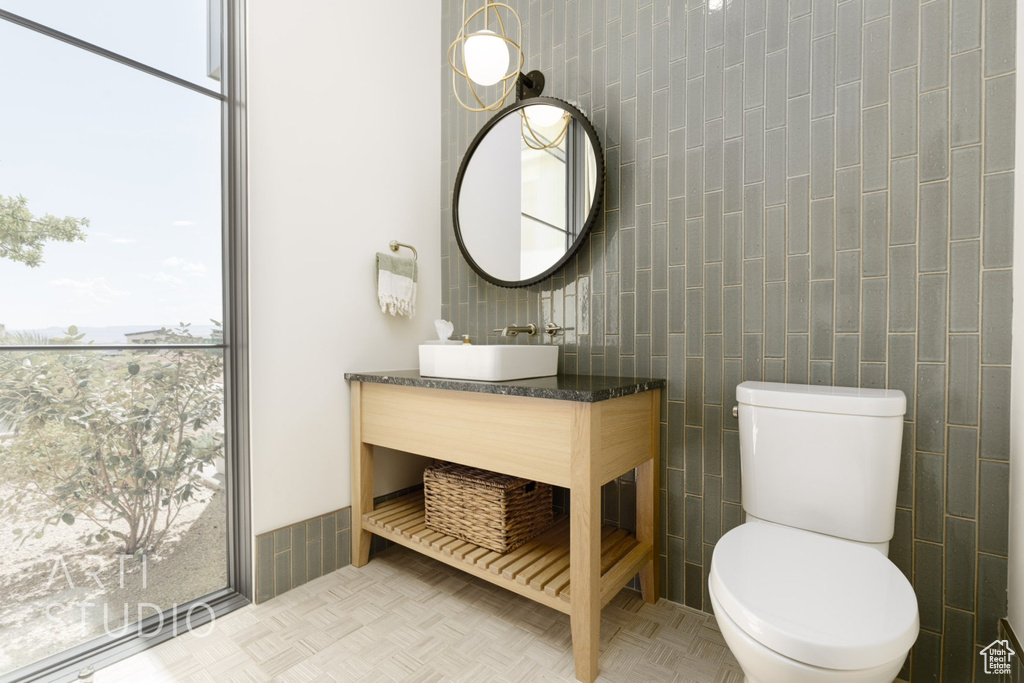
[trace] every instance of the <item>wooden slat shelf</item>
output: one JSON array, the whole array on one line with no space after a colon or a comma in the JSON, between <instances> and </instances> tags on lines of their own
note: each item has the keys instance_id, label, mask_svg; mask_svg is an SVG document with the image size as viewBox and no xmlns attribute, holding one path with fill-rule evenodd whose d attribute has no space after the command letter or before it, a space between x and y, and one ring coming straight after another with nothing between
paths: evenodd
<instances>
[{"instance_id":1,"label":"wooden slat shelf","mask_svg":"<svg viewBox=\"0 0 1024 683\"><path fill-rule=\"evenodd\" d=\"M473 575L565 613L570 613L571 599L569 554L570 550L569 519L562 514L550 529L512 552L502 554L426 528L422 494L413 494L386 503L363 515L362 526L364 530L420 552ZM610 601L622 586L652 558L651 544L640 542L625 530L603 527L601 531L601 606Z\"/></svg>"}]
</instances>

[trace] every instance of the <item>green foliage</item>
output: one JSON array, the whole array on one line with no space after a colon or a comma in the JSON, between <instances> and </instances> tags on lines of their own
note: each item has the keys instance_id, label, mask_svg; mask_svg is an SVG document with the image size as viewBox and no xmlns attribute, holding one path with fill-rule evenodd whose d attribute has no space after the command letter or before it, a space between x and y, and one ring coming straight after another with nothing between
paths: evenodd
<instances>
[{"instance_id":1,"label":"green foliage","mask_svg":"<svg viewBox=\"0 0 1024 683\"><path fill-rule=\"evenodd\" d=\"M43 261L43 244L48 241L74 242L86 240L82 228L89 225L88 219L68 217L60 218L52 215L34 216L27 207L28 201L24 196L10 197L0 195L0 258L22 263L31 267L38 267Z\"/></svg>"},{"instance_id":2,"label":"green foliage","mask_svg":"<svg viewBox=\"0 0 1024 683\"><path fill-rule=\"evenodd\" d=\"M0 514L23 514L27 503L41 499L48 501L49 516L27 520L31 528L19 530L21 537L40 536L47 525L72 524L81 517L92 521L86 542L119 539L121 553L156 552L183 506L194 500L201 490L196 479L201 469L222 454L223 358L218 350L135 350L118 353L91 351L84 344L80 351L0 351L0 429L13 429L13 435L0 441L4 486L0 491ZM185 324L174 330L163 329L158 340L161 344L200 343ZM83 337L70 327L65 336L54 343L78 345Z\"/></svg>"}]
</instances>

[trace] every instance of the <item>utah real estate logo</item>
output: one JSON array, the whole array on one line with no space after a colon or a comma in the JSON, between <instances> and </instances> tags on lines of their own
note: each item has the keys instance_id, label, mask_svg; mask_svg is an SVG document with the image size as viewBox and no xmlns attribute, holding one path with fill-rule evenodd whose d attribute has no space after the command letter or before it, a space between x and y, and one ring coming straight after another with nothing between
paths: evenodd
<instances>
[{"instance_id":1,"label":"utah real estate logo","mask_svg":"<svg viewBox=\"0 0 1024 683\"><path fill-rule=\"evenodd\" d=\"M984 673L988 674L1007 675L1011 674L1011 659L1016 653L1011 647L1007 640L1003 639L994 641L980 651L980 655L984 660Z\"/></svg>"}]
</instances>

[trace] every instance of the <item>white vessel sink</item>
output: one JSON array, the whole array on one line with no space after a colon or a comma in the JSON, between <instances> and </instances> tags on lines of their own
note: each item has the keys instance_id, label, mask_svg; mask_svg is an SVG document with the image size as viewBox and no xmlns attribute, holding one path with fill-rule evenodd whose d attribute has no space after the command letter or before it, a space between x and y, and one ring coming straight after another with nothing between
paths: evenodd
<instances>
[{"instance_id":1,"label":"white vessel sink","mask_svg":"<svg viewBox=\"0 0 1024 683\"><path fill-rule=\"evenodd\" d=\"M529 345L421 344L419 348L420 375L431 377L485 381L504 381L557 375L558 347L553 345Z\"/></svg>"}]
</instances>

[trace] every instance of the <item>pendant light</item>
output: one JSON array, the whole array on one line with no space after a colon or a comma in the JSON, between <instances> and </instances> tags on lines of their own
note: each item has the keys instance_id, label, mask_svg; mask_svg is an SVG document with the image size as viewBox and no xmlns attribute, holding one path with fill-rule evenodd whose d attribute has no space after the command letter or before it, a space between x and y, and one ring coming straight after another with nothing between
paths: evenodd
<instances>
[{"instance_id":1,"label":"pendant light","mask_svg":"<svg viewBox=\"0 0 1024 683\"><path fill-rule=\"evenodd\" d=\"M543 75L535 71L528 74L520 74L524 61L522 46L522 24L519 16L511 6L504 2L484 0L479 8L467 15L467 0L463 0L462 21L458 34L448 48L447 56L452 72L452 84L455 97L463 108L473 112L491 112L499 110L514 92L518 98L539 95L543 88ZM489 95L482 90L495 85L501 89L500 96ZM465 90L472 96L464 99Z\"/></svg>"}]
</instances>

